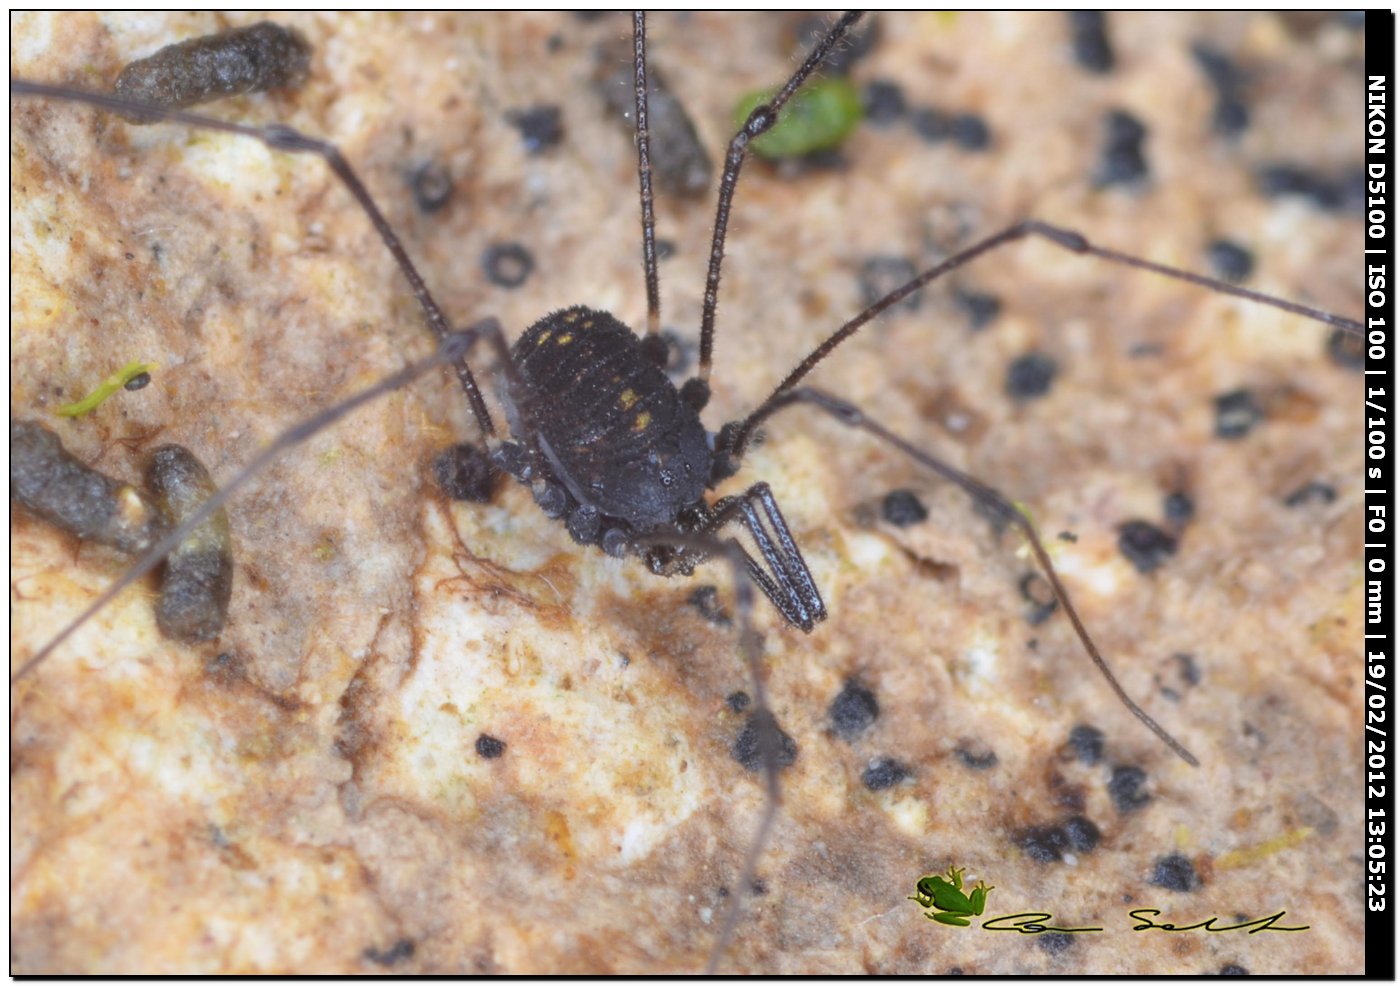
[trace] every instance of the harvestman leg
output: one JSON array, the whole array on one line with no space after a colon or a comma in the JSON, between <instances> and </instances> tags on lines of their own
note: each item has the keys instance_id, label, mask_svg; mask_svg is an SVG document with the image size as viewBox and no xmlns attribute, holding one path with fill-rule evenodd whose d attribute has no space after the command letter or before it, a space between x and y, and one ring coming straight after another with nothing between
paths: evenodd
<instances>
[{"instance_id":1,"label":"harvestman leg","mask_svg":"<svg viewBox=\"0 0 1400 986\"><path fill-rule=\"evenodd\" d=\"M816 389L796 387L829 353L878 315L941 276L999 248L1030 236L1038 236L1065 250L1163 276L1309 318L1361 337L1364 328L1357 321L1095 245L1078 232L1036 220L1023 221L985 238L931 268L879 300L845 323L803 359L747 418L725 425L716 441L717 474L732 475L737 469L758 424L784 407L809 402L849 426L867 431L965 490L1001 518L1018 527L1025 536L1056 597L1070 619L1083 647L1123 703L1160 739L1187 762L1197 766L1196 759L1128 697L1111 672L1076 611L1030 521L1003 495L945 462L927 454L884 428L851 404Z\"/></svg>"},{"instance_id":2,"label":"harvestman leg","mask_svg":"<svg viewBox=\"0 0 1400 986\"><path fill-rule=\"evenodd\" d=\"M219 131L254 138L274 150L320 156L354 198L371 223L400 268L425 315L429 329L442 346L451 332L451 326L391 226L358 176L338 149L332 143L305 135L285 125L253 126L151 105L107 94L20 80L10 79L10 95L31 95L85 104L151 123L158 122L176 123L196 129ZM495 428L479 387L465 360L454 362L454 368L484 438L495 436Z\"/></svg>"},{"instance_id":3,"label":"harvestman leg","mask_svg":"<svg viewBox=\"0 0 1400 986\"><path fill-rule=\"evenodd\" d=\"M1128 254L1096 245L1075 231L1037 220L1025 220L985 238L941 262L879 300L847 322L818 346L782 380L769 397L744 421L726 426L720 445L737 463L747 446L756 424L770 413L769 406L788 392L838 346L883 312L942 276L1002 247L1031 236L1039 237L1069 252L1092 257L1188 283L1216 292L1241 298L1321 322L1360 337L1365 332L1360 322L1197 274L1159 264Z\"/></svg>"},{"instance_id":4,"label":"harvestman leg","mask_svg":"<svg viewBox=\"0 0 1400 986\"><path fill-rule=\"evenodd\" d=\"M426 359L411 364L340 402L324 409L283 432L270 444L264 448L226 484L222 486L179 525L150 548L121 578L114 582L74 619L9 677L12 686L33 670L70 636L120 594L157 566L170 552L225 504L236 491L267 468L283 453L313 436L360 407L394 390L400 389L435 367L448 363L461 366L468 351L478 339L494 330L499 337L499 326L492 321L462 332L447 332L437 352Z\"/></svg>"},{"instance_id":5,"label":"harvestman leg","mask_svg":"<svg viewBox=\"0 0 1400 986\"><path fill-rule=\"evenodd\" d=\"M633 39L635 106L635 136L638 153L638 168L642 234L642 256L647 299L647 323L646 338L659 340L660 324L660 306L652 180L653 169L650 158L645 11L633 11Z\"/></svg>"},{"instance_id":6,"label":"harvestman leg","mask_svg":"<svg viewBox=\"0 0 1400 986\"><path fill-rule=\"evenodd\" d=\"M768 567L767 571L740 546L750 576L789 623L809 632L827 616L825 605L768 484L760 481L740 495L725 498L715 503L714 512L705 525L703 533L713 535L726 525L737 520L749 532ZM763 510L762 517L755 504Z\"/></svg>"},{"instance_id":7,"label":"harvestman leg","mask_svg":"<svg viewBox=\"0 0 1400 986\"><path fill-rule=\"evenodd\" d=\"M174 545L226 501L231 493L261 471L281 452L303 441L369 400L402 386L431 366L451 362L485 440L497 434L479 387L464 357L477 337L490 339L509 386L515 377L498 325L483 323L467 331L465 339L454 331L386 218L354 170L335 146L282 125L253 126L146 104L108 94L15 79L9 82L11 96L35 96L84 104L148 122L176 123L195 129L231 133L256 139L275 151L313 154L322 158L360 206L399 267L424 312L429 329L439 341L438 355L404 369L340 404L327 409L283 433L177 529L140 560L11 676L12 683L29 673L77 629L126 588L157 565Z\"/></svg>"},{"instance_id":8,"label":"harvestman leg","mask_svg":"<svg viewBox=\"0 0 1400 986\"><path fill-rule=\"evenodd\" d=\"M729 143L720 183L702 313L699 364L697 375L703 396L707 396L712 362L714 327L725 241L733 198L750 142L768 131L777 123L781 109L820 65L828 54L863 14L858 11L847 13L837 20L775 96L770 101L755 108Z\"/></svg>"},{"instance_id":9,"label":"harvestman leg","mask_svg":"<svg viewBox=\"0 0 1400 986\"><path fill-rule=\"evenodd\" d=\"M1056 571L1031 521L1005 496L944 461L926 453L885 428L854 405L817 389L804 387L787 391L766 403L747 423L752 426L786 408L800 404L809 404L832 416L843 425L865 431L913 459L921 465L958 486L993 513L996 519L1015 526L1026 539L1058 602L1070 620L1081 643L1121 702L1170 749L1192 766L1200 766L1197 758L1131 699L1118 682L1087 631Z\"/></svg>"},{"instance_id":10,"label":"harvestman leg","mask_svg":"<svg viewBox=\"0 0 1400 986\"><path fill-rule=\"evenodd\" d=\"M706 975L714 975L742 912L744 895L754 882L758 864L781 805L780 767L781 733L768 701L759 652L761 640L752 623L753 593L750 578L758 582L757 567L746 551L734 539L722 540L710 534L656 533L635 536L631 543L634 549L661 546L690 549L703 556L726 558L733 572L733 589L740 630L740 648L752 679L755 709L751 717L762 762L766 803L745 857L738 884L728 898L723 918L705 970Z\"/></svg>"}]
</instances>

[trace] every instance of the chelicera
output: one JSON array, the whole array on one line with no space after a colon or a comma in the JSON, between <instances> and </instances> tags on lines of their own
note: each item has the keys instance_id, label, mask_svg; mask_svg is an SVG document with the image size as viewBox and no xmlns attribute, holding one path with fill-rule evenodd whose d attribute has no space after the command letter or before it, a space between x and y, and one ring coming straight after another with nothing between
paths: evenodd
<instances>
[{"instance_id":1,"label":"chelicera","mask_svg":"<svg viewBox=\"0 0 1400 986\"><path fill-rule=\"evenodd\" d=\"M726 216L747 141L770 124L778 111L761 108L735 140L724 179L702 330L702 373L679 389L660 372L661 351L656 345L655 263L644 139L642 149L644 251L650 299L647 335L639 336L607 312L581 307L563 309L532 325L506 355L504 337L489 323L479 325L472 337L498 347L493 368L503 380L499 392L514 441L498 445L492 454L495 463L530 488L543 511L564 523L573 539L616 555L637 554L657 575L687 574L704 559L728 557L747 574L789 623L809 632L827 615L824 604L771 492L760 482L740 496L707 503L707 491L737 471L758 425L782 408L805 403L872 434L957 483L1012 524L1021 516L1006 499L905 443L844 401L797 384L816 363L873 317L947 271L1012 240L1033 234L1074 252L1090 253L1138 266L1152 266L1093 247L1073 232L1035 223L1023 224L982 242L876 302L804 361L750 416L709 434L703 423ZM751 877L776 805L780 745L757 671L754 680L762 763L770 790L770 810L750 848L746 877ZM281 149L326 154L325 146L277 127L258 133L243 129ZM446 322L404 256L401 261L440 336L447 335ZM742 525L757 548L759 558L717 536L726 524ZM497 433L475 384L463 384L484 433ZM841 34L837 28L788 84L793 91ZM737 894L711 964L720 959L739 906ZM738 612L747 632L750 602L740 577ZM638 78L643 79L644 33L639 19L636 44ZM361 199L387 241L391 235L368 199ZM164 113L171 121L212 126L196 117ZM1042 559L1053 586L1060 591L1047 557ZM639 127L645 109L639 98Z\"/></svg>"}]
</instances>

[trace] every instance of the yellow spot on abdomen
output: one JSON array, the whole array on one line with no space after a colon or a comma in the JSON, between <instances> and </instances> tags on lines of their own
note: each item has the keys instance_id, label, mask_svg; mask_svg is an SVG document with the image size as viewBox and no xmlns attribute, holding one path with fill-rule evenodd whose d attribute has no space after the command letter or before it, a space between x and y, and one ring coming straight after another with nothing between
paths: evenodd
<instances>
[{"instance_id":1,"label":"yellow spot on abdomen","mask_svg":"<svg viewBox=\"0 0 1400 986\"><path fill-rule=\"evenodd\" d=\"M565 333L557 338L556 343L561 346L570 344L573 340L573 336L572 333Z\"/></svg>"},{"instance_id":2,"label":"yellow spot on abdomen","mask_svg":"<svg viewBox=\"0 0 1400 986\"><path fill-rule=\"evenodd\" d=\"M619 398L619 403L623 410L630 410L639 398L635 391L629 389L624 389Z\"/></svg>"},{"instance_id":3,"label":"yellow spot on abdomen","mask_svg":"<svg viewBox=\"0 0 1400 986\"><path fill-rule=\"evenodd\" d=\"M633 425L633 430L637 432L644 431L649 425L652 417L650 411L643 411L637 415Z\"/></svg>"}]
</instances>

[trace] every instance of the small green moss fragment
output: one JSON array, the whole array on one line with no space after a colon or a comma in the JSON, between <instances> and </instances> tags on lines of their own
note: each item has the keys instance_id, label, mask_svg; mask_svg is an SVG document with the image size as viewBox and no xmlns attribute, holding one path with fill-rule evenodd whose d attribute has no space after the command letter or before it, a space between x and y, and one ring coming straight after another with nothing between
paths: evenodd
<instances>
[{"instance_id":1,"label":"small green moss fragment","mask_svg":"<svg viewBox=\"0 0 1400 986\"><path fill-rule=\"evenodd\" d=\"M54 412L60 416L75 417L82 416L92 412L110 396L122 388L132 379L144 373L148 373L158 368L158 364L133 361L105 379L102 383L87 396L78 401L58 407Z\"/></svg>"},{"instance_id":2,"label":"small green moss fragment","mask_svg":"<svg viewBox=\"0 0 1400 986\"><path fill-rule=\"evenodd\" d=\"M796 157L838 147L858 125L863 115L863 107L859 93L851 82L842 77L814 81L798 93L783 109L776 126L752 142L752 149L761 156L772 159ZM771 91L752 92L739 102L735 115L736 123L741 127L752 111L775 94Z\"/></svg>"}]
</instances>

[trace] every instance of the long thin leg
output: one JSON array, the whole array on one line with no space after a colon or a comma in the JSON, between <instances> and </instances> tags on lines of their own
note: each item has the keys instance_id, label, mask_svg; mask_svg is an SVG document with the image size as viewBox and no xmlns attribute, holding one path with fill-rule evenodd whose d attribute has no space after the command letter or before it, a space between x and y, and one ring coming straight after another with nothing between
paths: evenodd
<instances>
[{"instance_id":1,"label":"long thin leg","mask_svg":"<svg viewBox=\"0 0 1400 986\"><path fill-rule=\"evenodd\" d=\"M1058 602L1069 618L1085 650L1122 703L1165 744L1192 766L1199 766L1198 760L1130 698L1118 682L1090 636L1061 581L1031 521L1016 506L1000 493L943 461L928 454L888 430L867 416L855 405L813 388L805 387L784 392L765 404L761 414L749 419L755 425L784 408L799 404L811 404L845 425L864 431L899 450L926 468L957 485L985 507L998 519L1016 526L1026 539Z\"/></svg>"},{"instance_id":2,"label":"long thin leg","mask_svg":"<svg viewBox=\"0 0 1400 986\"><path fill-rule=\"evenodd\" d=\"M1097 246L1076 232L1036 220L1026 220L996 233L955 254L874 303L842 326L818 346L787 375L768 398L746 419L736 427L730 427L728 449L735 462L742 457L756 424L771 413L770 407L807 375L832 351L881 313L940 277L994 250L1029 236L1037 236L1073 253L1092 256L1124 266L1146 271L1289 312L1339 328L1359 337L1363 335L1363 325L1354 320L1236 286L1228 283L1156 263L1111 249Z\"/></svg>"},{"instance_id":3,"label":"long thin leg","mask_svg":"<svg viewBox=\"0 0 1400 986\"><path fill-rule=\"evenodd\" d=\"M827 611L800 550L790 532L768 484L759 482L740 495L719 501L703 533L714 534L737 518L753 538L769 569L766 573L746 551L744 556L753 579L788 622L808 633L827 616ZM761 518L754 503L761 505L765 516Z\"/></svg>"},{"instance_id":4,"label":"long thin leg","mask_svg":"<svg viewBox=\"0 0 1400 986\"><path fill-rule=\"evenodd\" d=\"M310 153L321 157L360 205L407 280L426 317L429 328L441 346L451 333L450 325L391 226L362 182L335 146L279 124L255 127L141 103L107 94L21 80L11 79L10 96L37 96L80 103L151 122L170 122L194 128L237 134L258 140L273 149L293 153ZM456 361L453 366L484 437L495 435L494 425L475 379L465 361Z\"/></svg>"},{"instance_id":5,"label":"long thin leg","mask_svg":"<svg viewBox=\"0 0 1400 986\"><path fill-rule=\"evenodd\" d=\"M634 548L668 546L692 550L701 555L726 558L732 568L735 605L740 625L740 648L751 675L755 708L752 719L763 769L767 802L745 858L738 885L730 895L705 971L706 976L715 973L742 914L744 894L754 881L758 863L781 805L780 766L781 734L767 698L760 657L760 639L752 624L753 594L749 579L748 556L735 541L719 539L707 534L655 533L637 536L632 542Z\"/></svg>"},{"instance_id":6,"label":"long thin leg","mask_svg":"<svg viewBox=\"0 0 1400 986\"><path fill-rule=\"evenodd\" d=\"M27 675L78 629L123 591L149 572L228 500L240 488L263 471L281 454L318 433L361 406L405 385L437 366L461 361L476 340L489 332L483 326L460 332L449 332L434 355L409 365L339 403L324 409L285 431L259 453L228 483L213 494L181 524L154 545L119 579L100 595L78 616L10 676L12 685Z\"/></svg>"},{"instance_id":7,"label":"long thin leg","mask_svg":"<svg viewBox=\"0 0 1400 986\"><path fill-rule=\"evenodd\" d=\"M644 11L635 11L633 15L635 108L635 130L639 162L639 188L641 204L642 250L647 296L647 336L657 336L660 330L660 305L655 238L655 228L648 118L648 88L646 62L646 32Z\"/></svg>"},{"instance_id":8,"label":"long thin leg","mask_svg":"<svg viewBox=\"0 0 1400 986\"><path fill-rule=\"evenodd\" d=\"M702 314L698 379L707 384L711 370L715 319L725 240L733 197L749 143L773 127L778 120L781 109L816 69L832 49L862 15L859 11L846 13L831 28L772 100L755 108L729 144L720 184Z\"/></svg>"}]
</instances>

